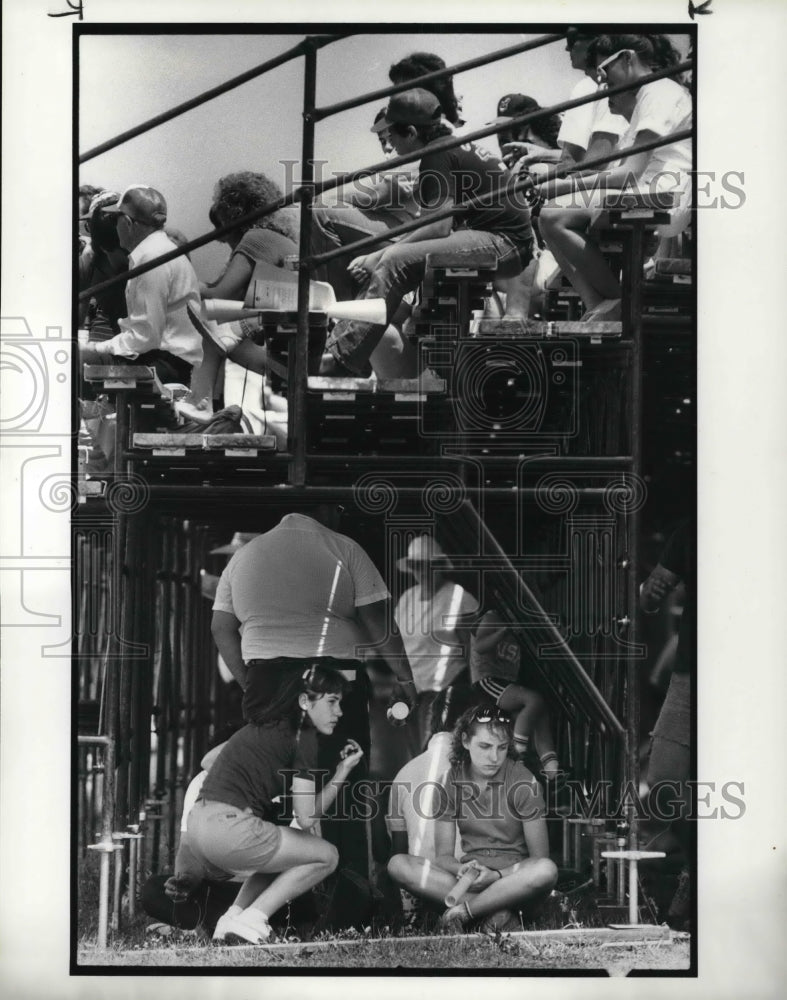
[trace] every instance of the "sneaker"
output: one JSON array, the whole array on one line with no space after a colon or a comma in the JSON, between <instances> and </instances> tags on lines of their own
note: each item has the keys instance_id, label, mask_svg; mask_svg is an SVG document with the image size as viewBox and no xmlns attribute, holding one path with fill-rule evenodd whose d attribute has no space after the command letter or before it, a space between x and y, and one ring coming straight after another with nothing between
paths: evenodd
<instances>
[{"instance_id":1,"label":"sneaker","mask_svg":"<svg viewBox=\"0 0 787 1000\"><path fill-rule=\"evenodd\" d=\"M223 927L225 944L263 944L270 938L272 931L267 919L257 910L249 908L238 915L234 915L228 918Z\"/></svg>"},{"instance_id":2,"label":"sneaker","mask_svg":"<svg viewBox=\"0 0 787 1000\"><path fill-rule=\"evenodd\" d=\"M228 913L224 913L219 918L216 924L212 937L213 942L224 942L227 934L229 925L234 916Z\"/></svg>"}]
</instances>

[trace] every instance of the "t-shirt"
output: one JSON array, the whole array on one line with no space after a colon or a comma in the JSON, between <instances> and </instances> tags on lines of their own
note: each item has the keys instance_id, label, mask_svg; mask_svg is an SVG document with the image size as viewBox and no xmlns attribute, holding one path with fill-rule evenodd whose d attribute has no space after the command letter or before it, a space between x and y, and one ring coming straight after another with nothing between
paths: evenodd
<instances>
[{"instance_id":1,"label":"t-shirt","mask_svg":"<svg viewBox=\"0 0 787 1000\"><path fill-rule=\"evenodd\" d=\"M464 650L456 633L461 617L476 613L479 604L474 597L458 584L445 581L432 596L423 598L421 584L416 584L401 595L395 614L417 691L439 691L447 687L466 666Z\"/></svg>"},{"instance_id":2,"label":"t-shirt","mask_svg":"<svg viewBox=\"0 0 787 1000\"><path fill-rule=\"evenodd\" d=\"M619 144L619 149L627 148L635 144L637 134L643 131L649 131L661 136L690 128L692 121L692 101L689 92L674 80L665 78L645 85L638 90L631 120ZM690 137L651 151L646 168L638 183L640 189L647 188L652 184L655 190L666 190L689 187L689 172L692 168L692 143Z\"/></svg>"},{"instance_id":3,"label":"t-shirt","mask_svg":"<svg viewBox=\"0 0 787 1000\"><path fill-rule=\"evenodd\" d=\"M461 837L463 862L475 857L489 867L499 867L495 862L490 860L486 852L491 851L498 855L511 855L510 863L529 856L524 834L523 823L541 820L545 812L544 798L540 786L530 771L517 761L507 758L498 776L487 783L484 791L470 778L467 769L454 766L449 771L445 787L445 805L437 821L456 823Z\"/></svg>"},{"instance_id":4,"label":"t-shirt","mask_svg":"<svg viewBox=\"0 0 787 1000\"><path fill-rule=\"evenodd\" d=\"M562 147L568 144L580 147L584 150L588 149L592 135L599 132L619 136L623 135L627 127L626 119L621 115L612 113L606 98L564 111L557 139L558 144ZM580 99L598 91L598 85L586 74L574 87L570 96L570 100Z\"/></svg>"},{"instance_id":5,"label":"t-shirt","mask_svg":"<svg viewBox=\"0 0 787 1000\"><path fill-rule=\"evenodd\" d=\"M314 781L313 771L317 766L317 747L316 730L309 726L296 732L289 721L280 720L262 725L248 724L234 734L229 740L204 780L200 793L200 799L226 803L242 809L250 808L255 815L270 822L277 818L277 810L272 800L288 789L294 776Z\"/></svg>"},{"instance_id":6,"label":"t-shirt","mask_svg":"<svg viewBox=\"0 0 787 1000\"><path fill-rule=\"evenodd\" d=\"M521 649L513 634L508 629L503 633L493 649L484 653L478 650L477 640L485 637L485 629L496 630L501 627L500 618L493 612L487 612L482 617L471 639L469 663L472 683L487 677L495 677L517 683L521 661Z\"/></svg>"},{"instance_id":7,"label":"t-shirt","mask_svg":"<svg viewBox=\"0 0 787 1000\"><path fill-rule=\"evenodd\" d=\"M696 647L696 592L695 569L695 541L689 522L682 522L670 537L659 560L663 567L678 576L685 586L685 600L678 632L678 642L673 669L675 673L689 674L693 669Z\"/></svg>"},{"instance_id":8,"label":"t-shirt","mask_svg":"<svg viewBox=\"0 0 787 1000\"><path fill-rule=\"evenodd\" d=\"M379 572L361 546L351 539L329 529L310 517L295 513L286 515L276 527L249 542L233 556L220 578L213 609L233 614L240 621L241 649L244 661L284 656L304 659L329 656L341 659L358 659L357 647L369 640L356 621L356 608L389 598L390 594Z\"/></svg>"},{"instance_id":9,"label":"t-shirt","mask_svg":"<svg viewBox=\"0 0 787 1000\"><path fill-rule=\"evenodd\" d=\"M428 146L421 159L417 189L418 203L425 209L438 207L449 195L457 205L476 197L486 196L484 205L454 219L454 228L465 228L507 236L518 247L529 248L533 237L529 209L521 198L509 191L507 185L512 177L498 156L471 143L448 150L429 152Z\"/></svg>"},{"instance_id":10,"label":"t-shirt","mask_svg":"<svg viewBox=\"0 0 787 1000\"><path fill-rule=\"evenodd\" d=\"M285 262L284 257L298 254L298 246L293 240L272 229L262 228L253 228L245 233L231 256L239 255L245 257L253 264L261 261L277 267L284 267Z\"/></svg>"}]
</instances>

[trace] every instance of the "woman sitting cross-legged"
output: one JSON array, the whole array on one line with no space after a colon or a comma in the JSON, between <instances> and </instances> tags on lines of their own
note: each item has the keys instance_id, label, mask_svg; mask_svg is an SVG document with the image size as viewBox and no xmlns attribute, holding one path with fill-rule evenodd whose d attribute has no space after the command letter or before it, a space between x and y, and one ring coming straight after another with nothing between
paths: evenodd
<instances>
[{"instance_id":1,"label":"woman sitting cross-legged","mask_svg":"<svg viewBox=\"0 0 787 1000\"><path fill-rule=\"evenodd\" d=\"M188 837L191 853L206 879L245 877L234 903L218 920L213 936L214 942L263 944L270 935L269 917L284 905L321 882L336 869L338 858L336 847L312 833L320 817L332 807L340 788L362 756L362 749L350 740L332 778L315 794L314 770L317 766L317 734L332 735L342 713L340 703L348 684L340 673L314 665L282 687L279 696L258 716L258 720L243 727L226 744L204 782L199 797L188 818ZM290 791L299 830L277 825L275 798Z\"/></svg>"},{"instance_id":2,"label":"woman sitting cross-legged","mask_svg":"<svg viewBox=\"0 0 787 1000\"><path fill-rule=\"evenodd\" d=\"M512 758L513 735L511 718L492 704L471 708L460 717L453 731L450 768L445 779L443 800L435 817L436 860L400 854L391 858L387 869L393 880L415 895L447 907L440 920L444 927L458 927L480 919L484 929L504 930L519 926L515 912L538 903L548 895L557 881L557 868L550 859L543 797L535 778L521 763ZM464 900L451 907L444 903L459 878L468 872L478 873ZM464 854L459 861L454 856L455 834L458 827Z\"/></svg>"}]
</instances>

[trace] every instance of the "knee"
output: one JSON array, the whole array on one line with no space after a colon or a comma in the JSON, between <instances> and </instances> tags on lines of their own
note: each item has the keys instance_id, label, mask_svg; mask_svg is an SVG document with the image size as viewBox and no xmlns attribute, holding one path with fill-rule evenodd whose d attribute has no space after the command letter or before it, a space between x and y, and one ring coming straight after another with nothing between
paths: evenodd
<instances>
[{"instance_id":1,"label":"knee","mask_svg":"<svg viewBox=\"0 0 787 1000\"><path fill-rule=\"evenodd\" d=\"M387 865L387 871L392 880L398 884L405 884L408 878L409 868L409 856L402 854L397 854L390 858Z\"/></svg>"},{"instance_id":2,"label":"knee","mask_svg":"<svg viewBox=\"0 0 787 1000\"><path fill-rule=\"evenodd\" d=\"M328 874L332 873L337 869L339 862L339 853L336 847L332 844L325 842L324 856L322 862L327 870Z\"/></svg>"},{"instance_id":3,"label":"knee","mask_svg":"<svg viewBox=\"0 0 787 1000\"><path fill-rule=\"evenodd\" d=\"M535 861L531 874L537 888L544 891L553 889L556 884L558 877L558 869L554 862L548 858L542 858Z\"/></svg>"}]
</instances>

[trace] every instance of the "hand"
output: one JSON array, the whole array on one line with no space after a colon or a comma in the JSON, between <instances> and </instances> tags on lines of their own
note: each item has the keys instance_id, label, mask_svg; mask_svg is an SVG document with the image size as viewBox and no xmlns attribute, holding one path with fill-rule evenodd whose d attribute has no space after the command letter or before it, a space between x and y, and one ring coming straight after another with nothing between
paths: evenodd
<instances>
[{"instance_id":1,"label":"hand","mask_svg":"<svg viewBox=\"0 0 787 1000\"><path fill-rule=\"evenodd\" d=\"M468 868L474 866L479 872L478 876L470 887L469 892L477 893L482 891L497 881L499 881L499 875L497 871L482 865L477 862L471 862L459 869L460 876Z\"/></svg>"},{"instance_id":2,"label":"hand","mask_svg":"<svg viewBox=\"0 0 787 1000\"><path fill-rule=\"evenodd\" d=\"M378 264L382 256L383 251L378 251L367 255L362 255L353 259L350 263L347 268L354 280L360 284L367 281Z\"/></svg>"},{"instance_id":3,"label":"hand","mask_svg":"<svg viewBox=\"0 0 787 1000\"><path fill-rule=\"evenodd\" d=\"M199 888L202 880L195 875L189 874L183 874L170 877L164 884L164 891L166 896L175 902L184 902Z\"/></svg>"},{"instance_id":4,"label":"hand","mask_svg":"<svg viewBox=\"0 0 787 1000\"><path fill-rule=\"evenodd\" d=\"M411 679L404 680L398 679L394 684L388 704L390 705L398 701L406 702L412 713L415 704L416 692L415 686Z\"/></svg>"},{"instance_id":5,"label":"hand","mask_svg":"<svg viewBox=\"0 0 787 1000\"><path fill-rule=\"evenodd\" d=\"M518 141L514 141L503 144L501 148L503 161L509 167L523 156L527 155L530 151L531 147L529 143Z\"/></svg>"},{"instance_id":6,"label":"hand","mask_svg":"<svg viewBox=\"0 0 787 1000\"><path fill-rule=\"evenodd\" d=\"M358 742L350 738L340 753L340 761L336 771L335 777L340 780L344 780L359 762L363 756L363 751Z\"/></svg>"}]
</instances>

